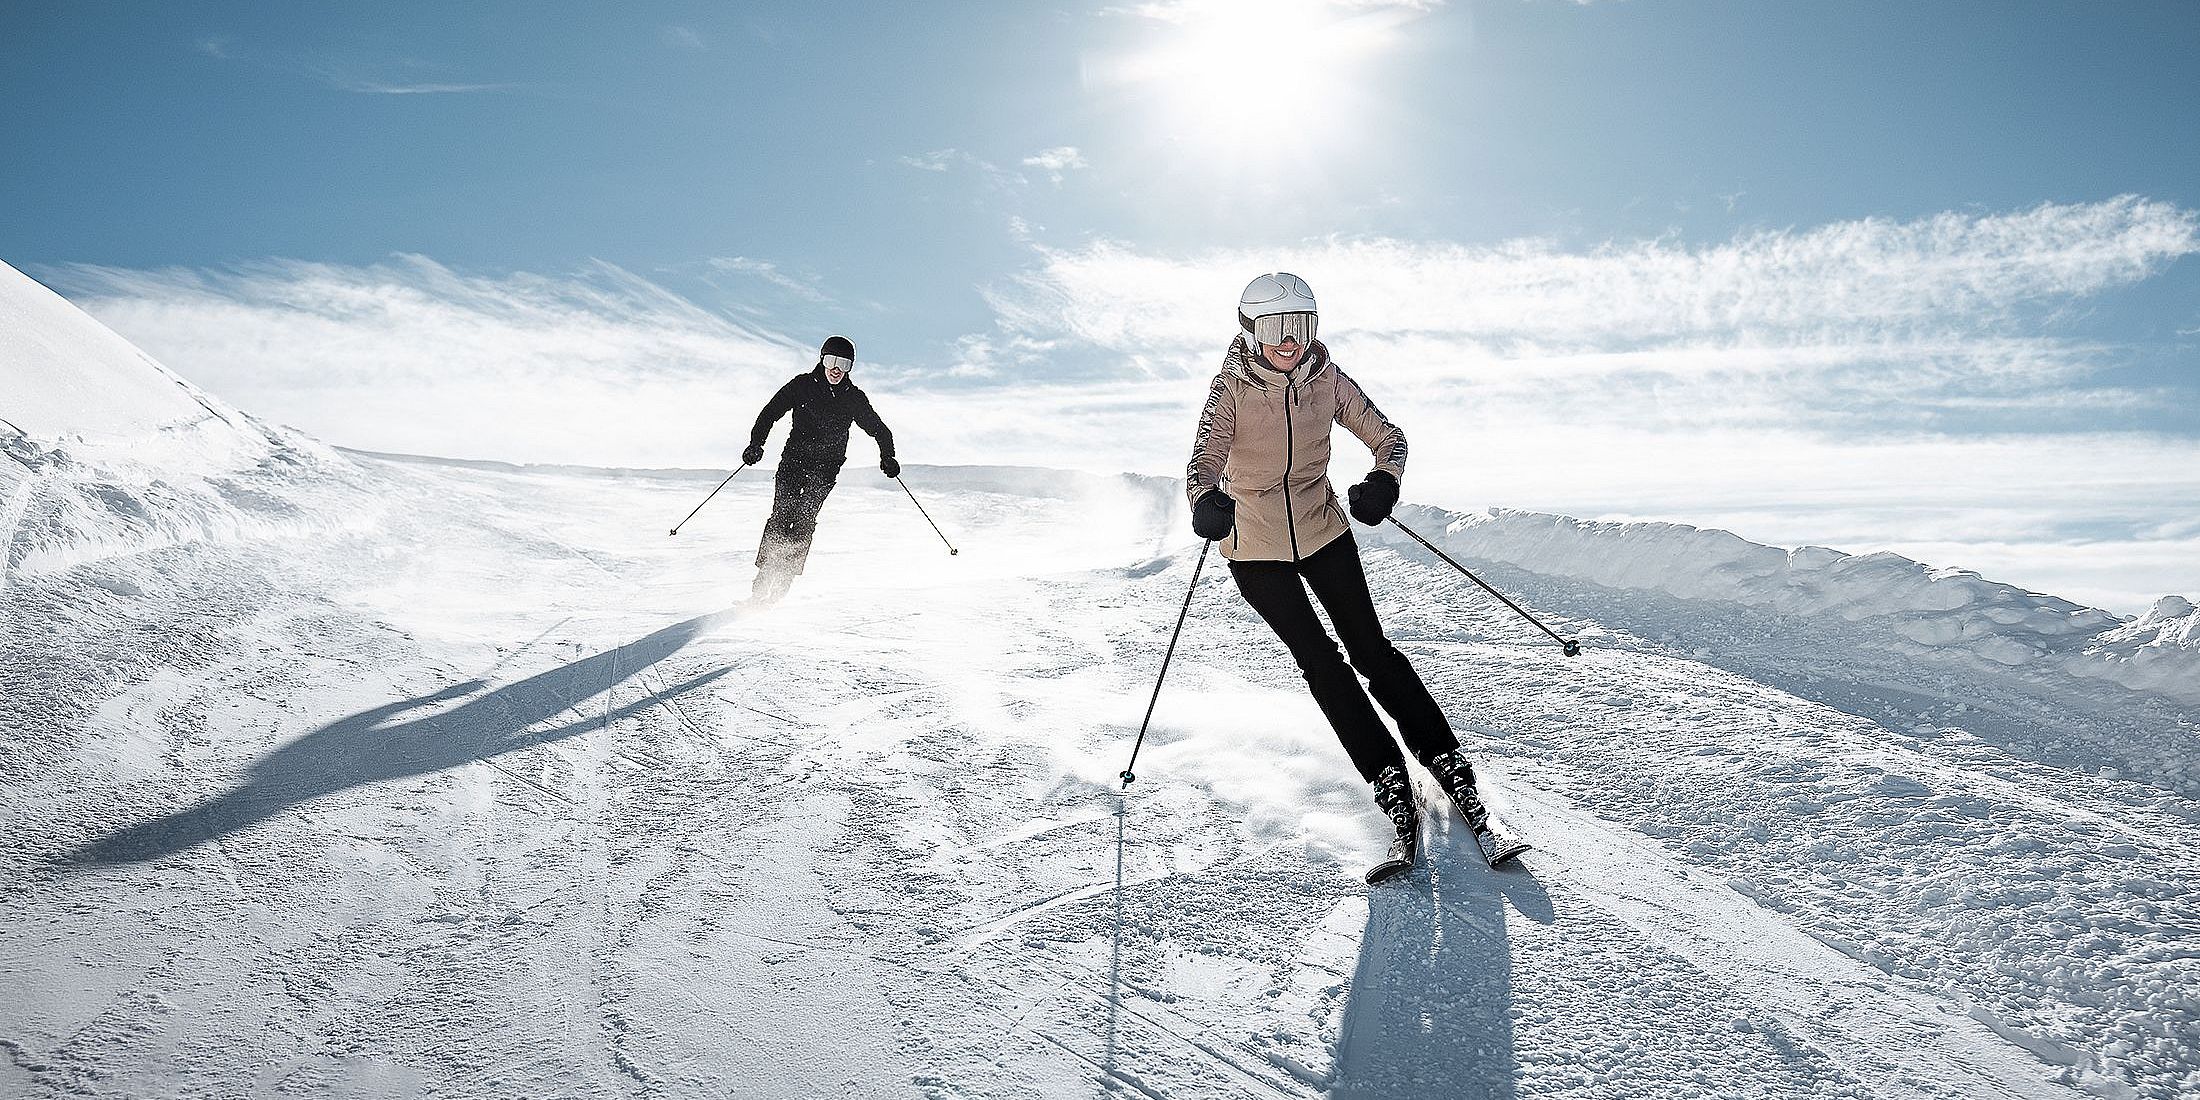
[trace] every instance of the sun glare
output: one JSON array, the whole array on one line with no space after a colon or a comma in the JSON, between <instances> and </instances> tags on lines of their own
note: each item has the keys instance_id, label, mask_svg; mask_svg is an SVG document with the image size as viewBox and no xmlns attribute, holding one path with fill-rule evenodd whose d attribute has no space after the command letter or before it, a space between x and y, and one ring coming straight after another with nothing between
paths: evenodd
<instances>
[{"instance_id":1,"label":"sun glare","mask_svg":"<svg viewBox=\"0 0 2200 1100\"><path fill-rule=\"evenodd\" d=\"M1130 56L1097 63L1087 71L1151 105L1156 137L1227 156L1334 147L1364 118L1370 100L1364 93L1368 62L1403 39L1399 29L1412 10L1397 8L1347 10L1328 0L1206 0L1147 10L1156 21L1151 46Z\"/></svg>"}]
</instances>

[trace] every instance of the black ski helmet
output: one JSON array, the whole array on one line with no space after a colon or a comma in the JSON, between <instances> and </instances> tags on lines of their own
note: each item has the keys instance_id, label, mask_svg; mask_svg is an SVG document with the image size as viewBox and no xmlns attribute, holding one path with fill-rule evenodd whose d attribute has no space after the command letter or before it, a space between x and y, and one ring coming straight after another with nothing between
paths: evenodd
<instances>
[{"instance_id":1,"label":"black ski helmet","mask_svg":"<svg viewBox=\"0 0 2200 1100\"><path fill-rule=\"evenodd\" d=\"M834 335L827 338L821 346L819 354L821 359L825 356L840 356L853 360L855 356L855 348L851 341L841 335Z\"/></svg>"}]
</instances>

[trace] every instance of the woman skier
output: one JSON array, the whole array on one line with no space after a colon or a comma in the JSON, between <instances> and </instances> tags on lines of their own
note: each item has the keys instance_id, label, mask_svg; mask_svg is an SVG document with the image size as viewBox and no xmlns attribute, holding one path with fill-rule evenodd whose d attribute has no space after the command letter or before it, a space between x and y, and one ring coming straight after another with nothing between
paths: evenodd
<instances>
[{"instance_id":1,"label":"woman skier","mask_svg":"<svg viewBox=\"0 0 2200 1100\"><path fill-rule=\"evenodd\" d=\"M1335 364L1316 335L1318 309L1309 285L1293 274L1273 273L1254 279L1240 296L1239 328L1201 412L1186 481L1196 534L1221 544L1240 593L1287 646L1324 714L1396 832L1387 859L1367 873L1371 883L1411 869L1416 858L1419 819L1402 754L1353 672L1357 669L1416 757L1429 769L1466 818L1487 861L1494 866L1528 847L1495 833L1451 726L1408 660L1386 639L1371 600L1355 540L1327 476L1332 424L1341 424L1370 448L1377 466L1347 493L1352 516L1370 527L1386 520L1395 506L1407 453L1406 438ZM1349 665L1314 613L1306 589L1322 602L1351 661Z\"/></svg>"},{"instance_id":2,"label":"woman skier","mask_svg":"<svg viewBox=\"0 0 2200 1100\"><path fill-rule=\"evenodd\" d=\"M815 368L788 381L771 399L757 417L741 460L749 466L761 462L772 427L781 416L793 412L792 426L776 471L774 504L760 541L751 600L764 604L778 600L804 568L822 508L845 462L851 424L859 425L878 443L881 471L891 479L899 475L892 434L872 407L867 395L848 378L855 357L853 342L837 334L823 341Z\"/></svg>"}]
</instances>

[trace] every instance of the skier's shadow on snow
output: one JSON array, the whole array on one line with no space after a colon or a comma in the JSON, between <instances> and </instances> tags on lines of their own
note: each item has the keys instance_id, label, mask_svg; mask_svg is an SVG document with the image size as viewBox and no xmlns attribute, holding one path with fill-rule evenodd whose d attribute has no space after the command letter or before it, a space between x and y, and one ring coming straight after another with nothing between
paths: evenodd
<instances>
[{"instance_id":1,"label":"skier's shadow on snow","mask_svg":"<svg viewBox=\"0 0 2200 1100\"><path fill-rule=\"evenodd\" d=\"M62 864L111 864L150 861L238 832L296 806L346 789L444 771L585 733L657 706L661 701L705 685L731 670L725 667L706 672L662 691L652 690L616 709L581 714L576 705L607 691L669 657L711 629L740 616L742 608L682 620L626 644L482 693L487 684L478 679L353 714L286 743L253 763L247 782L210 800L92 841L62 857ZM411 719L403 715L460 699L465 702ZM545 727L572 711L568 721Z\"/></svg>"},{"instance_id":2,"label":"skier's shadow on snow","mask_svg":"<svg viewBox=\"0 0 2200 1100\"><path fill-rule=\"evenodd\" d=\"M1556 919L1549 896L1524 866L1487 869L1463 824L1449 819L1428 838L1426 869L1407 880L1370 888L1368 922L1340 1027L1331 1097L1439 1096L1469 1100L1510 1100L1518 1095L1512 998L1512 960L1505 913L1507 904L1527 919L1546 924Z\"/></svg>"}]
</instances>

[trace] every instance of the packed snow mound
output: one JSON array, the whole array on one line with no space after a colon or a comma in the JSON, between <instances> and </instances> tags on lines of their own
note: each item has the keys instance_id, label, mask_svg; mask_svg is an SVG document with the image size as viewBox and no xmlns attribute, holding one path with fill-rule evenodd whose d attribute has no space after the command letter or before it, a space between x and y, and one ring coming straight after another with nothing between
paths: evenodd
<instances>
[{"instance_id":1,"label":"packed snow mound","mask_svg":"<svg viewBox=\"0 0 2200 1100\"><path fill-rule=\"evenodd\" d=\"M2072 664L2074 671L2107 679L2135 689L2156 691L2191 702L2200 695L2200 611L2187 599L2177 596L2163 596L2143 617L2100 634L2083 654L2085 661Z\"/></svg>"},{"instance_id":2,"label":"packed snow mound","mask_svg":"<svg viewBox=\"0 0 2200 1100\"><path fill-rule=\"evenodd\" d=\"M296 432L271 428L196 388L49 289L0 261L0 589L13 577L41 575L172 546L322 530L358 521L313 499L357 481L360 471L322 445ZM125 592L137 586L126 570L109 571L101 583Z\"/></svg>"},{"instance_id":3,"label":"packed snow mound","mask_svg":"<svg viewBox=\"0 0 2200 1100\"><path fill-rule=\"evenodd\" d=\"M4 262L0 264L0 378L0 415L19 435L38 440L105 446L141 446L166 435L201 434L235 445L254 435L239 430L236 415L51 290Z\"/></svg>"},{"instance_id":4,"label":"packed snow mound","mask_svg":"<svg viewBox=\"0 0 2200 1100\"><path fill-rule=\"evenodd\" d=\"M1505 508L1472 514L1410 506L1400 509L1409 524L1455 554L1621 590L1652 591L1687 600L1733 603L1801 620L1835 618L1879 634L1887 648L1963 659L1994 670L2078 674L2191 703L2200 701L2200 638L2190 602L2167 597L2145 618L2128 624L2120 615L1984 578L1971 570L1935 567L1892 553L1851 554L1813 545L1790 550L1751 542L1731 533L1666 522L1598 522ZM1408 543L1404 536L1384 528L1372 538L1395 545Z\"/></svg>"}]
</instances>

